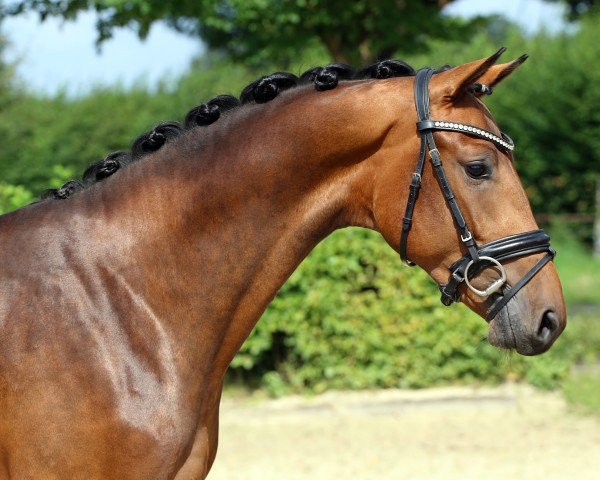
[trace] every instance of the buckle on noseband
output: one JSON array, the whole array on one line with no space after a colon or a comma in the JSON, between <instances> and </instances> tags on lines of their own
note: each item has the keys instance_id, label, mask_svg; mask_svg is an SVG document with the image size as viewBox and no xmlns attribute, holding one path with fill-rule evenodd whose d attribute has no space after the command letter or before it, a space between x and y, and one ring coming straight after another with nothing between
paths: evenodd
<instances>
[{"instance_id":1,"label":"buckle on noseband","mask_svg":"<svg viewBox=\"0 0 600 480\"><path fill-rule=\"evenodd\" d=\"M440 299L441 303L445 306L449 306L454 303L459 301L460 294L459 294L458 290L447 290L448 285L441 284L443 285L439 285L439 290L441 294L441 298Z\"/></svg>"},{"instance_id":2,"label":"buckle on noseband","mask_svg":"<svg viewBox=\"0 0 600 480\"><path fill-rule=\"evenodd\" d=\"M468 274L470 268L475 262L475 260L470 260L465 269L464 276L464 280L466 285L472 292L481 297L487 297L501 288L506 283L507 279L505 270L502 264L497 260L488 256L479 256L479 262L484 261L490 262L500 270L501 278L495 281L488 287L484 290L476 289L470 282Z\"/></svg>"}]
</instances>

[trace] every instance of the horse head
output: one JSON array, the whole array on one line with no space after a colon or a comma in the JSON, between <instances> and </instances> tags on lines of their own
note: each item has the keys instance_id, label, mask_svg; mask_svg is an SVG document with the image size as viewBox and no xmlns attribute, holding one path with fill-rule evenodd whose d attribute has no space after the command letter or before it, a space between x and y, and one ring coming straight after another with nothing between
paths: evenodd
<instances>
[{"instance_id":1,"label":"horse head","mask_svg":"<svg viewBox=\"0 0 600 480\"><path fill-rule=\"evenodd\" d=\"M554 254L547 235L537 225L515 168L512 140L501 132L483 101L485 95L523 63L527 56L505 64L495 64L504 48L491 57L442 71L423 69L414 77L413 94L402 105L412 104L412 112L405 112L390 136L396 144L381 150L385 152L377 166L373 213L375 226L408 264L415 264L427 271L440 286L443 303L447 305L459 300L489 321L489 341L495 346L517 350L520 354L533 355L546 351L566 326L566 310L559 279L552 261ZM398 188L404 191L405 199L398 203Z\"/></svg>"}]
</instances>

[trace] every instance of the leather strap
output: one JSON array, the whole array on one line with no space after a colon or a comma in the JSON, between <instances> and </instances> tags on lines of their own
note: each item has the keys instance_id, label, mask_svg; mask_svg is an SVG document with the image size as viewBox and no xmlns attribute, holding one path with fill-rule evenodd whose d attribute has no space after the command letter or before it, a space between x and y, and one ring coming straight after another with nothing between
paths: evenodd
<instances>
[{"instance_id":1,"label":"leather strap","mask_svg":"<svg viewBox=\"0 0 600 480\"><path fill-rule=\"evenodd\" d=\"M448 181L433 136L434 124L420 130L421 142L419 159L409 188L409 196L405 213L402 224L402 229L400 241L400 258L406 265L415 265L407 259L407 241L412 222L413 212L421 185L421 180L426 154L425 150L429 150L430 159L442 191L461 235L462 241L474 260L478 260L477 246L468 227ZM415 79L414 94L418 120L417 125L423 125L429 118L429 82L433 74L433 69L427 68L418 71Z\"/></svg>"},{"instance_id":2,"label":"leather strap","mask_svg":"<svg viewBox=\"0 0 600 480\"><path fill-rule=\"evenodd\" d=\"M504 261L519 257L545 252L550 253L554 258L554 251L550 246L550 237L542 230L535 230L502 238L485 244L479 248L478 253L480 257L491 257L499 261ZM464 273L468 264L471 260L471 256L467 254L450 266L451 276L448 283L440 286L440 291L442 295L441 300L444 305L448 306L457 301L459 297L458 287L465 279ZM469 279L471 279L489 265L490 262L483 260L472 266L469 271Z\"/></svg>"},{"instance_id":3,"label":"leather strap","mask_svg":"<svg viewBox=\"0 0 600 480\"><path fill-rule=\"evenodd\" d=\"M407 248L408 234L411 228L414 209L421 186L421 182L425 161L427 144L424 136L421 134L421 143L420 147L419 158L409 186L409 194L406 208L402 223L402 227L399 250L401 260L405 265L413 266L416 265L407 258ZM429 81L433 73L433 69L423 69L418 72L415 79L414 96L418 119L420 121L429 117L429 93L428 89Z\"/></svg>"},{"instance_id":4,"label":"leather strap","mask_svg":"<svg viewBox=\"0 0 600 480\"><path fill-rule=\"evenodd\" d=\"M458 204L448 181L441 160L439 152L435 147L432 132L424 134L428 144L431 148L429 152L432 165L439 184L460 233L462 241L474 261L478 260L477 246L473 237L468 227Z\"/></svg>"},{"instance_id":5,"label":"leather strap","mask_svg":"<svg viewBox=\"0 0 600 480\"><path fill-rule=\"evenodd\" d=\"M485 244L480 247L479 255L492 257L498 260L507 260L519 256L523 256L544 251L548 251L550 247L550 237L542 229L532 231L526 232L505 237ZM455 271L462 266L463 271L470 259L466 254L460 259L449 266L450 271Z\"/></svg>"},{"instance_id":6,"label":"leather strap","mask_svg":"<svg viewBox=\"0 0 600 480\"><path fill-rule=\"evenodd\" d=\"M434 172L460 233L462 241L474 260L478 259L476 244L467 226L463 215L456 200L447 178L444 170L439 152L436 147L435 141L433 135L433 131L437 129L434 123L428 123L430 113L429 110L429 82L433 74L433 69L427 68L417 72L415 83L415 100L418 117L417 127L422 140L425 138L431 162Z\"/></svg>"},{"instance_id":7,"label":"leather strap","mask_svg":"<svg viewBox=\"0 0 600 480\"><path fill-rule=\"evenodd\" d=\"M555 251L551 249L552 250L536 263L533 268L516 283L512 288L508 287L508 289L504 291L502 296L492 305L486 316L486 319L489 323L500 311L513 297L517 292L533 278L547 263L553 259L555 255Z\"/></svg>"}]
</instances>

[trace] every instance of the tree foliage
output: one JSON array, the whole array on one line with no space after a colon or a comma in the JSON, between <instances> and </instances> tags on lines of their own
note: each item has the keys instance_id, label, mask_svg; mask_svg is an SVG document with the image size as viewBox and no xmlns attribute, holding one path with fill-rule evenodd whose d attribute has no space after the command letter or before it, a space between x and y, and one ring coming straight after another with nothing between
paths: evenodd
<instances>
[{"instance_id":1,"label":"tree foliage","mask_svg":"<svg viewBox=\"0 0 600 480\"><path fill-rule=\"evenodd\" d=\"M152 91L140 85L130 89L114 88L97 88L81 98L71 98L63 94L47 97L9 91L4 95L13 98L0 113L0 178L5 182L24 185L27 189L37 194L53 185L54 179L64 177L56 172L56 164L78 177L88 165L101 159L112 151L128 149L135 138L161 121L182 118L188 110L219 93L239 93L243 85L255 79L257 74L250 69L224 61L213 62L210 58L196 64L196 70L180 80L174 87L159 87L158 91Z\"/></svg>"},{"instance_id":2,"label":"tree foliage","mask_svg":"<svg viewBox=\"0 0 600 480\"><path fill-rule=\"evenodd\" d=\"M275 393L285 388L320 391L329 388L404 387L424 387L451 381L466 381L485 378L489 381L497 381L503 377L503 368L497 369L502 356L485 342L486 324L463 307L448 309L440 304L436 285L422 272L402 268L396 254L375 234L362 230L346 230L337 233L317 247L285 285L275 301L269 308L232 364L233 375L257 377Z\"/></svg>"},{"instance_id":3,"label":"tree foliage","mask_svg":"<svg viewBox=\"0 0 600 480\"><path fill-rule=\"evenodd\" d=\"M566 4L569 19L574 20L579 19L583 15L589 12L599 4L596 0L545 0L547 1Z\"/></svg>"},{"instance_id":4,"label":"tree foliage","mask_svg":"<svg viewBox=\"0 0 600 480\"><path fill-rule=\"evenodd\" d=\"M177 30L202 38L210 48L222 49L235 58L241 58L255 62L275 61L280 64L290 64L300 50L317 45L327 50L333 59L352 63L365 63L393 56L396 52L409 53L426 50L429 39L454 40L468 39L481 19L465 20L442 14L443 7L455 0L408 0L400 2L393 0L357 0L350 2L343 0L192 0L173 2L159 2L151 0L21 0L9 3L2 9L3 15L16 15L30 11L38 12L43 19L49 16L58 16L71 20L80 12L92 9L97 12L97 26L100 42L110 37L115 28L125 26L135 28L141 37L145 37L155 22L164 21Z\"/></svg>"},{"instance_id":5,"label":"tree foliage","mask_svg":"<svg viewBox=\"0 0 600 480\"><path fill-rule=\"evenodd\" d=\"M0 182L0 214L14 210L30 203L34 201L34 197L33 194L21 185L13 185L2 182Z\"/></svg>"},{"instance_id":6,"label":"tree foliage","mask_svg":"<svg viewBox=\"0 0 600 480\"><path fill-rule=\"evenodd\" d=\"M0 17L32 12L37 12L42 20L53 15L72 21L80 12L95 11L97 16L98 44L110 38L116 28L125 27L133 28L143 39L156 22L163 21L176 30L202 39L210 48L224 50L230 57L261 64L275 62L286 67L292 63L298 52L310 46L323 48L333 60L351 63L368 63L374 60L426 51L431 40L468 42L477 27L484 23L484 18L478 17L467 20L445 14L443 8L457 0L356 0L349 2L341 0L188 0L173 2L164 2L153 0L17 0L5 2L0 8ZM545 0L551 2L560 2L567 5L569 18L577 19L597 6L596 0Z\"/></svg>"}]
</instances>

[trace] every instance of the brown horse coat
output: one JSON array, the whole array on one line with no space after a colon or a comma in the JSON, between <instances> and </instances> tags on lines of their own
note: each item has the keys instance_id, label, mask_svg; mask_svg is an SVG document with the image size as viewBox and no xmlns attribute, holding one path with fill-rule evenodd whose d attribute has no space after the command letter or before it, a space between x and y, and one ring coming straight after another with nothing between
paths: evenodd
<instances>
[{"instance_id":1,"label":"brown horse coat","mask_svg":"<svg viewBox=\"0 0 600 480\"><path fill-rule=\"evenodd\" d=\"M320 93L309 86L284 92L271 102L239 108L209 127L192 129L159 151L63 201L44 201L0 217L0 479L204 479L216 454L219 404L224 372L257 320L290 274L316 244L336 229L352 225L375 229L396 249L409 180L419 147L412 94L413 77L345 82L335 89ZM458 134L436 133L452 184L480 242L537 228L510 158L486 142ZM427 165L409 244L411 258L440 282L446 281L448 265L463 253L441 193ZM526 351L544 310L550 308L559 313L563 331L565 319L560 283L551 263L510 302L510 314L490 322L490 339L497 345ZM435 75L432 81L432 109L440 116L498 131L488 111L467 89L476 62ZM485 158L495 171L488 182L473 183L464 174L463 164L473 158ZM518 278L538 257L533 255L507 264L509 278ZM493 85L513 65L490 68L486 82ZM484 310L481 299L463 291L463 301L481 314Z\"/></svg>"}]
</instances>

